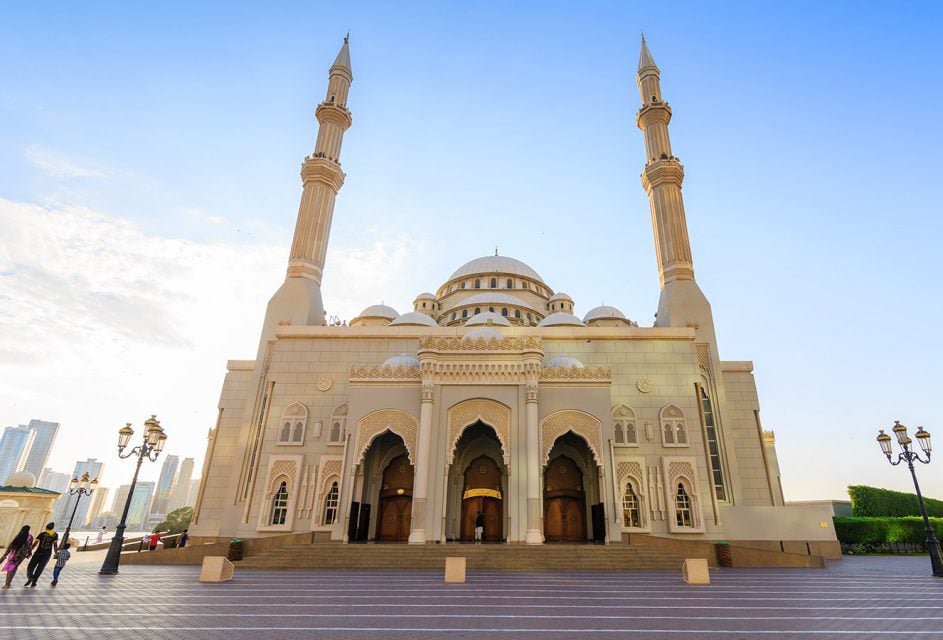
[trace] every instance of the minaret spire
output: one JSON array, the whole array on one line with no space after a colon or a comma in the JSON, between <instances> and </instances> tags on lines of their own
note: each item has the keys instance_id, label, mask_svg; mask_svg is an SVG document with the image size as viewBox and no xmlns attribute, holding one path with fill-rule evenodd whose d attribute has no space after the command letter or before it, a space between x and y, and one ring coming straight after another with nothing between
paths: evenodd
<instances>
[{"instance_id":1,"label":"minaret spire","mask_svg":"<svg viewBox=\"0 0 943 640\"><path fill-rule=\"evenodd\" d=\"M713 344L715 340L710 305L695 281L692 255L682 194L684 169L672 152L668 128L672 115L672 110L662 97L659 71L643 34L641 42L637 82L640 91L641 105L637 115L637 125L644 133L646 158L641 180L649 199L661 288L656 326L696 327L700 339Z\"/></svg>"}]
</instances>

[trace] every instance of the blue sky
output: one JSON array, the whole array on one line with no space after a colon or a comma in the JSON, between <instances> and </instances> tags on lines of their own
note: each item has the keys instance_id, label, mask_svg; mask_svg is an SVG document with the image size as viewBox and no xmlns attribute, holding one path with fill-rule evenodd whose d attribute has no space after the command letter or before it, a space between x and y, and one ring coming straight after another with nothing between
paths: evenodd
<instances>
[{"instance_id":1,"label":"blue sky","mask_svg":"<svg viewBox=\"0 0 943 640\"><path fill-rule=\"evenodd\" d=\"M338 201L324 286L327 310L348 318L381 299L403 312L417 292L436 289L460 263L499 250L533 266L553 288L573 295L580 314L604 300L643 325L651 325L659 291L647 201L639 183L644 147L634 123L639 32L645 30L674 113L671 142L686 168L684 191L698 281L712 303L722 358L755 360L765 428L776 430L787 498L841 497L850 482L907 489L906 474L886 468L873 441L877 428L898 419L943 434L939 368L943 354L937 326L943 313L937 254L943 232L938 193L943 54L938 33L943 11L934 3L352 3L259 5L166 3L97 3L6 6L0 25L0 294L0 426L39 417L63 421L63 437L53 465L65 471L77 455L103 457L112 487L129 475L111 454L114 428L157 411L171 430L170 452L202 458L205 433L213 424L224 360L253 354L265 301L282 277L300 192L298 168L316 138L314 107L323 98L327 70L349 28L354 78L349 104L355 116L341 158L348 178ZM928 493L943 495L943 468L938 463L923 470Z\"/></svg>"}]
</instances>

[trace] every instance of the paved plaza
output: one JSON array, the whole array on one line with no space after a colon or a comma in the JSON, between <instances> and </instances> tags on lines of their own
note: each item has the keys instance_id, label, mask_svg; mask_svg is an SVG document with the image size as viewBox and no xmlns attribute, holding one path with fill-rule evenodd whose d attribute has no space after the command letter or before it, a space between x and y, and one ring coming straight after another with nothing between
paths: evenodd
<instances>
[{"instance_id":1,"label":"paved plaza","mask_svg":"<svg viewBox=\"0 0 943 640\"><path fill-rule=\"evenodd\" d=\"M470 573L467 584L443 585L441 574L394 572L328 572L304 570L238 571L233 582L211 585L198 584L198 567L126 566L119 576L98 577L96 563L80 562L68 567L58 588L50 589L47 574L38 588L24 589L19 575L13 589L0 592L0 638L56 640L125 638L172 640L337 639L536 638L547 640L570 638L668 638L943 637L943 580L929 577L926 558L848 558L822 570L725 569L713 571L711 586L687 586L675 573L565 574Z\"/></svg>"}]
</instances>

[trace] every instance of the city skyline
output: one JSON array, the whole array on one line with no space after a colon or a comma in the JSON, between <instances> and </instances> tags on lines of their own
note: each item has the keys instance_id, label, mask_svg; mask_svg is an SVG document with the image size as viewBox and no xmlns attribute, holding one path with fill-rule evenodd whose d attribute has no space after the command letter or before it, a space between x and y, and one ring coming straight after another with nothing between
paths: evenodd
<instances>
[{"instance_id":1,"label":"city skyline","mask_svg":"<svg viewBox=\"0 0 943 640\"><path fill-rule=\"evenodd\" d=\"M253 357L265 301L282 277L298 200L297 164L313 147L313 107L321 97L320 79L348 27L353 29L358 121L345 142L346 185L337 205L324 285L327 312L349 319L382 296L402 313L416 291L437 286L460 263L495 250L519 258L576 296L580 313L600 302L616 305L641 324L650 325L658 293L647 202L637 180L641 160L633 80L639 28L645 27L665 74L665 95L679 114L672 123L675 148L688 170L684 192L701 284L714 305L725 358L755 360L764 428L775 430L787 499L844 498L847 483L908 490L906 479L883 468L873 436L896 419L937 432L943 421L933 381L939 346L925 320L943 310L913 274L931 273L941 221L926 211L934 196L931 152L943 139L935 112L941 100L932 30L940 9L854 12L835 6L639 8L606 4L548 15L513 7L430 16L416 8L275 9L261 25L251 11L197 12L178 30L166 15L146 24L87 9L77 32L72 11L25 10L0 29L8 91L0 106L7 124L0 130L0 232L12 240L0 266L0 295L11 307L0 349L0 417L9 425L40 414L63 422L49 466L64 470L78 454L105 459L111 486L131 478L133 463L116 457L116 430L130 419L139 439L147 415L157 413L169 437L167 453L203 461L206 432L215 425L224 360ZM911 118L886 127L887 79L893 77L910 98ZM432 239L459 236L468 253L457 257ZM890 57L873 45L877 34L890 34L899 54ZM143 465L141 478L157 481L163 461ZM902 140L920 140L906 153L917 162L897 163ZM571 158L568 181L556 179L562 157ZM928 487L941 486L943 471L928 468ZM233 34L251 33L259 47L245 48ZM590 218L619 231L601 237ZM36 52L25 45L41 36L49 45ZM573 119L575 102L593 116ZM749 19L762 21L763 30L744 29ZM34 299L60 301L52 311ZM475 190L468 176L491 187Z\"/></svg>"}]
</instances>

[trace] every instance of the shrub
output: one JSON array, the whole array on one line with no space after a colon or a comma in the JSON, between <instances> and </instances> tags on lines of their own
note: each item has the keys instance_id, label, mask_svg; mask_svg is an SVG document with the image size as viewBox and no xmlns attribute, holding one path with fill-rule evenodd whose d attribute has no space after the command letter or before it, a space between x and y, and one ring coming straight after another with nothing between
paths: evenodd
<instances>
[{"instance_id":1,"label":"shrub","mask_svg":"<svg viewBox=\"0 0 943 640\"><path fill-rule=\"evenodd\" d=\"M188 528L192 517L193 507L183 507L170 512L166 517L166 519L155 528L155 531L160 531L172 534L181 533L183 530Z\"/></svg>"},{"instance_id":2,"label":"shrub","mask_svg":"<svg viewBox=\"0 0 943 640\"><path fill-rule=\"evenodd\" d=\"M921 516L916 494L895 491L860 485L848 487L848 492L851 499L854 517L892 517ZM932 499L924 497L924 501L928 512L931 517L943 517L943 501Z\"/></svg>"},{"instance_id":3,"label":"shrub","mask_svg":"<svg viewBox=\"0 0 943 640\"><path fill-rule=\"evenodd\" d=\"M919 544L925 541L926 535L922 518L915 517L889 518L856 517L835 517L834 521L836 533L839 541L843 544L852 545L882 545L886 543L910 543ZM937 518L931 518L931 522L938 538L943 537L943 519Z\"/></svg>"}]
</instances>

